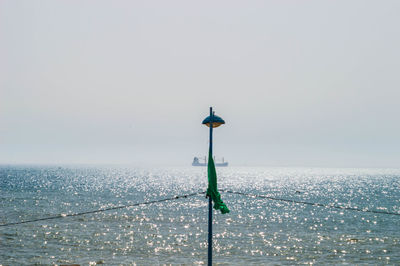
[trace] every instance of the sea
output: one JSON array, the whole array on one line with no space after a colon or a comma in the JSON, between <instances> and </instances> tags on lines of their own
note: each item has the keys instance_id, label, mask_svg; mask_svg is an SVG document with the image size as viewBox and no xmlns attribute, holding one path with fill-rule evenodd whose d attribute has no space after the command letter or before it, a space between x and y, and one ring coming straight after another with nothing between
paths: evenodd
<instances>
[{"instance_id":1,"label":"sea","mask_svg":"<svg viewBox=\"0 0 400 266\"><path fill-rule=\"evenodd\" d=\"M205 167L165 167L161 168L118 166L54 166L2 165L0 169L0 265L202 265L207 264L208 201L204 193L207 187L207 172ZM218 185L221 190L221 197L231 211L227 214L222 214L217 210L213 210L213 265L400 265L400 169L307 168L227 167L217 168ZM243 193L234 194L226 191Z\"/></svg>"}]
</instances>

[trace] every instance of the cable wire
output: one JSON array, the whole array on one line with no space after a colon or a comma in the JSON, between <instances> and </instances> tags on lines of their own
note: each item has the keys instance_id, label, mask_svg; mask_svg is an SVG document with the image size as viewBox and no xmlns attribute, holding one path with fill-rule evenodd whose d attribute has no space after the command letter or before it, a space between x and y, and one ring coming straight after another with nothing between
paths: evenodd
<instances>
[{"instance_id":1,"label":"cable wire","mask_svg":"<svg viewBox=\"0 0 400 266\"><path fill-rule=\"evenodd\" d=\"M107 211L120 209L132 207L157 203L195 196L201 194L205 194L206 190L194 193L162 199L145 202L138 203L118 206L102 209L83 212L70 214L59 214L59 215L42 218L35 219L9 223L4 224L0 224L0 227L4 227L16 225L36 222L56 219L70 217L74 217L83 215L103 212ZM247 196L255 198L259 198L286 202L313 206L331 208L369 213L382 214L393 215L400 216L400 213L371 210L360 209L356 208L325 204L293 200L266 196L234 191L220 189L222 190L219 191L227 193L240 195Z\"/></svg>"},{"instance_id":2,"label":"cable wire","mask_svg":"<svg viewBox=\"0 0 400 266\"><path fill-rule=\"evenodd\" d=\"M8 223L4 224L0 224L0 227L5 227L15 225L30 223L55 219L70 217L74 217L83 215L103 212L113 210L121 209L125 208L151 204L180 199L181 198L185 198L205 193L205 191L199 191L201 192L197 192L189 194L178 196L174 196L174 197L156 200L151 201L132 204L128 205L124 205L106 208L104 209L95 210L83 212L70 214L59 214L59 215L36 219L17 222Z\"/></svg>"},{"instance_id":3,"label":"cable wire","mask_svg":"<svg viewBox=\"0 0 400 266\"><path fill-rule=\"evenodd\" d=\"M300 204L315 206L321 207L332 208L338 209L355 211L369 213L381 214L394 215L400 216L400 213L371 210L360 209L351 207L348 207L333 205L324 204L320 203L316 203L301 201L286 199L279 198L267 196L250 194L248 193L239 192L227 190L219 190L227 193L241 195L248 196L256 198L260 198L286 202Z\"/></svg>"}]
</instances>

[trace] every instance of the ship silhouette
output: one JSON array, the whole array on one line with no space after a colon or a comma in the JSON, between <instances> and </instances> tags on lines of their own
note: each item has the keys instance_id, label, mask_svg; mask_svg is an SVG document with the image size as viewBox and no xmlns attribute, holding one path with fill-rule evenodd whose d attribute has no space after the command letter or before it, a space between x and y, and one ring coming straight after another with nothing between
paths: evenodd
<instances>
[{"instance_id":1,"label":"ship silhouette","mask_svg":"<svg viewBox=\"0 0 400 266\"><path fill-rule=\"evenodd\" d=\"M196 157L194 157L192 164L192 166L207 166L207 157L205 156L204 158ZM222 158L222 162L216 162L215 156L214 158L214 163L216 167L226 167L228 166L228 162L225 162L223 156Z\"/></svg>"}]
</instances>

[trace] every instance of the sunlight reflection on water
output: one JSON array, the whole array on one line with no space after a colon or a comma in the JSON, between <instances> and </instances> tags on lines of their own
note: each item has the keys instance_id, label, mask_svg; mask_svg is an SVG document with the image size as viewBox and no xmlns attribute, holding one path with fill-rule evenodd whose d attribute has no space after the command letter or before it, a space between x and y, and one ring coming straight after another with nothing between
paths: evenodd
<instances>
[{"instance_id":1,"label":"sunlight reflection on water","mask_svg":"<svg viewBox=\"0 0 400 266\"><path fill-rule=\"evenodd\" d=\"M149 265L162 263L185 264L203 264L207 257L207 201L203 194L189 198L98 213L0 228L0 263L14 265L77 263L102 262L106 264L128 264L133 263ZM365 213L297 204L223 193L222 197L232 212L225 215L214 212L214 259L216 263L238 264L286 264L303 263L330 264L345 263L400 264L400 249L399 216ZM61 214L67 214L170 197L205 190L207 178L205 168L174 168L154 169L104 168L0 167L1 208L0 224ZM400 170L388 169L322 169L270 168L217 168L219 187L242 192L295 200L394 212L400 212Z\"/></svg>"}]
</instances>

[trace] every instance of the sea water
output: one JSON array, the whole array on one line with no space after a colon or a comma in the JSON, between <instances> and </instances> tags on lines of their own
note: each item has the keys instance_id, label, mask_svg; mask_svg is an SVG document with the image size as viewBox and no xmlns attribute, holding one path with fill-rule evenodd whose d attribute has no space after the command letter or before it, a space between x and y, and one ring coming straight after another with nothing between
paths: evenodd
<instances>
[{"instance_id":1,"label":"sea water","mask_svg":"<svg viewBox=\"0 0 400 266\"><path fill-rule=\"evenodd\" d=\"M70 264L93 265L99 264L114 265L205 264L207 260L208 201L203 194L167 201L71 217L71 214L163 199L205 190L207 185L206 167L180 168L82 167L0 166L0 225L60 215L65 216L60 218L0 227L0 265L49 265ZM223 215L214 209L213 236L213 263L222 265L365 264L400 264L400 216L308 205L220 192L231 213ZM217 168L219 188L276 198L400 214L400 169L329 169L307 168L229 168Z\"/></svg>"}]
</instances>

